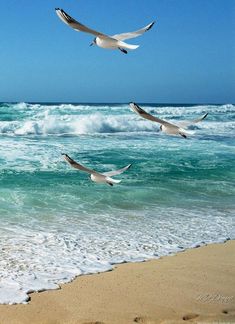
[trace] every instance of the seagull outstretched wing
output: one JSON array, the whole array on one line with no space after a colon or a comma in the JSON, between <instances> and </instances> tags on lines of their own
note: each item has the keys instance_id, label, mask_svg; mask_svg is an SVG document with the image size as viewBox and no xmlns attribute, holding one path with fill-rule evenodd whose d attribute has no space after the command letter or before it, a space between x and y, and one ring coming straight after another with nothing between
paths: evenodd
<instances>
[{"instance_id":1,"label":"seagull outstretched wing","mask_svg":"<svg viewBox=\"0 0 235 324\"><path fill-rule=\"evenodd\" d=\"M168 122L164 120L154 116L148 113L137 105L138 104L132 103L129 104L131 109L143 118L153 121L168 127L178 127L178 126Z\"/></svg>"},{"instance_id":2,"label":"seagull outstretched wing","mask_svg":"<svg viewBox=\"0 0 235 324\"><path fill-rule=\"evenodd\" d=\"M117 40L119 40L121 41L137 37L143 34L147 31L151 29L155 22L153 22L149 24L141 29L137 30L138 31L124 33L118 34L111 36L113 38Z\"/></svg>"},{"instance_id":3,"label":"seagull outstretched wing","mask_svg":"<svg viewBox=\"0 0 235 324\"><path fill-rule=\"evenodd\" d=\"M185 121L177 122L177 125L181 127L187 127L194 124L198 123L205 119L207 117L208 113L206 113L206 114L199 118L189 121Z\"/></svg>"},{"instance_id":4,"label":"seagull outstretched wing","mask_svg":"<svg viewBox=\"0 0 235 324\"><path fill-rule=\"evenodd\" d=\"M120 169L116 170L103 173L101 173L105 176L111 177L117 175L121 174L130 168L132 164L130 164Z\"/></svg>"},{"instance_id":5,"label":"seagull outstretched wing","mask_svg":"<svg viewBox=\"0 0 235 324\"><path fill-rule=\"evenodd\" d=\"M77 31L80 31L91 34L95 36L105 36L103 33L93 30L77 21L66 13L63 9L57 8L55 9L58 16L65 24L69 25L69 26Z\"/></svg>"},{"instance_id":6,"label":"seagull outstretched wing","mask_svg":"<svg viewBox=\"0 0 235 324\"><path fill-rule=\"evenodd\" d=\"M63 153L62 155L63 155L65 159L71 166L72 167L79 170L86 172L90 174L94 174L99 175L97 174L101 175L101 174L91 169L87 168L82 165L78 163L72 159L66 154Z\"/></svg>"}]
</instances>

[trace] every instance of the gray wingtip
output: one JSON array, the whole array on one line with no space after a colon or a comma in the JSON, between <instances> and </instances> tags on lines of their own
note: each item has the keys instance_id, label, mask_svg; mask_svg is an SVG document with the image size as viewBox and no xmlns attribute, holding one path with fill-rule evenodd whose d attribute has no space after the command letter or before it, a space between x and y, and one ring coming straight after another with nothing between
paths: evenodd
<instances>
[{"instance_id":1,"label":"gray wingtip","mask_svg":"<svg viewBox=\"0 0 235 324\"><path fill-rule=\"evenodd\" d=\"M130 102L129 105L132 106L136 107L136 108L140 107L134 102Z\"/></svg>"},{"instance_id":2,"label":"gray wingtip","mask_svg":"<svg viewBox=\"0 0 235 324\"><path fill-rule=\"evenodd\" d=\"M205 119L208 115L210 113L206 113L203 117L202 119Z\"/></svg>"},{"instance_id":3,"label":"gray wingtip","mask_svg":"<svg viewBox=\"0 0 235 324\"><path fill-rule=\"evenodd\" d=\"M129 165L123 167L122 169L126 169L124 170L126 171L131 168L131 167L133 164L132 162L131 164L127 164Z\"/></svg>"},{"instance_id":4,"label":"gray wingtip","mask_svg":"<svg viewBox=\"0 0 235 324\"><path fill-rule=\"evenodd\" d=\"M131 168L133 164L132 162L130 165L129 163L127 170Z\"/></svg>"},{"instance_id":5,"label":"gray wingtip","mask_svg":"<svg viewBox=\"0 0 235 324\"><path fill-rule=\"evenodd\" d=\"M131 110L136 112L137 110L138 112L138 105L135 104L137 103L131 102L130 101L129 106Z\"/></svg>"},{"instance_id":6,"label":"gray wingtip","mask_svg":"<svg viewBox=\"0 0 235 324\"><path fill-rule=\"evenodd\" d=\"M146 30L147 31L151 29L156 22L157 21L153 21Z\"/></svg>"},{"instance_id":7,"label":"gray wingtip","mask_svg":"<svg viewBox=\"0 0 235 324\"><path fill-rule=\"evenodd\" d=\"M65 153L61 153L62 157L63 155L64 157L69 159L70 160L72 159Z\"/></svg>"},{"instance_id":8,"label":"gray wingtip","mask_svg":"<svg viewBox=\"0 0 235 324\"><path fill-rule=\"evenodd\" d=\"M138 113L139 114L143 114L146 112L144 110L135 103L133 102L131 102L130 105L131 109Z\"/></svg>"}]
</instances>

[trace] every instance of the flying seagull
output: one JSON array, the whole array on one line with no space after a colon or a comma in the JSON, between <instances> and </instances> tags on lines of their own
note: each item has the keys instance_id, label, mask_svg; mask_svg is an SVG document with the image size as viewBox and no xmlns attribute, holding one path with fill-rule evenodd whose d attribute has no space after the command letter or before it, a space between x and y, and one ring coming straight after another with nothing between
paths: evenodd
<instances>
[{"instance_id":1,"label":"flying seagull","mask_svg":"<svg viewBox=\"0 0 235 324\"><path fill-rule=\"evenodd\" d=\"M127 50L133 50L139 47L139 45L133 45L125 43L124 40L134 38L139 36L151 29L155 22L149 24L143 28L136 31L113 35L114 36L109 36L102 33L89 28L77 21L66 13L63 9L55 8L56 12L59 18L65 23L77 31L80 31L94 35L95 37L93 41L89 46L96 45L103 48L110 49L118 49L127 55Z\"/></svg>"},{"instance_id":2,"label":"flying seagull","mask_svg":"<svg viewBox=\"0 0 235 324\"><path fill-rule=\"evenodd\" d=\"M208 113L201 117L200 118L189 121L176 122L178 124L174 124L161 119L150 114L141 108L136 104L132 102L132 103L129 104L131 109L139 115L144 118L158 123L161 124L160 129L162 131L168 134L173 135L179 135L185 138L187 138L187 134L190 132L186 130L182 127L187 127L196 123L200 122L206 118L208 114Z\"/></svg>"},{"instance_id":3,"label":"flying seagull","mask_svg":"<svg viewBox=\"0 0 235 324\"><path fill-rule=\"evenodd\" d=\"M90 174L90 177L93 182L102 183L106 183L110 185L111 186L113 186L113 184L116 184L121 182L121 180L117 180L112 178L112 176L118 175L121 174L130 168L132 164L130 164L120 169L103 173L96 172L96 171L85 167L72 159L66 154L63 153L62 156L63 155L65 159L73 168L86 172Z\"/></svg>"}]
</instances>

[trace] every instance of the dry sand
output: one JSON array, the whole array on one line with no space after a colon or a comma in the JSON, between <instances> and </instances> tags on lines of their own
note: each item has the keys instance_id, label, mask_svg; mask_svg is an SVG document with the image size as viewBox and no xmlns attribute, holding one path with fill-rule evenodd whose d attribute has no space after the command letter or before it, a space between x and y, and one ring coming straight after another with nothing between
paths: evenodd
<instances>
[{"instance_id":1,"label":"dry sand","mask_svg":"<svg viewBox=\"0 0 235 324\"><path fill-rule=\"evenodd\" d=\"M27 305L0 306L0 324L23 323L76 323L97 324L105 323L109 324L150 323L235 323L235 241L229 241L223 244L214 244L169 256L156 260L133 264L123 264L116 267L114 271L93 275L80 276L70 284L63 285L61 290L31 294L31 302Z\"/></svg>"}]
</instances>

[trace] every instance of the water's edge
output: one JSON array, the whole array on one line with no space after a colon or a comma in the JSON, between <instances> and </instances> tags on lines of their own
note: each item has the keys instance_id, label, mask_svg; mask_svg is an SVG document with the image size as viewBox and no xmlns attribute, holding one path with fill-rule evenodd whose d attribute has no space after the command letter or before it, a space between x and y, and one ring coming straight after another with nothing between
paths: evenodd
<instances>
[{"instance_id":1,"label":"water's edge","mask_svg":"<svg viewBox=\"0 0 235 324\"><path fill-rule=\"evenodd\" d=\"M179 253L185 252L190 250L193 249L204 247L209 245L220 244L224 244L229 241L235 241L235 237L233 238L228 238L224 240L215 241L208 243L203 242L199 243L195 243L195 245L187 248L183 248L174 252L171 252L165 255L162 255L158 257L154 256L151 257L146 259L135 261L126 261L119 263L113 263L111 268L107 270L95 272L93 273L79 274L75 276L69 280L69 278L66 282L58 284L58 287L49 289L31 290L27 292L28 297L26 301L21 303L17 303L1 304L4 305L11 305L11 306L19 304L26 305L24 304L29 304L31 300L31 295L35 294L33 293L38 293L47 291L52 290L58 290L63 289L63 286L76 280L80 277L82 276L93 275L101 273L103 273L115 270L116 267L127 263L132 263L136 264L144 262L150 262L154 260L158 260L167 257L176 255Z\"/></svg>"}]
</instances>

